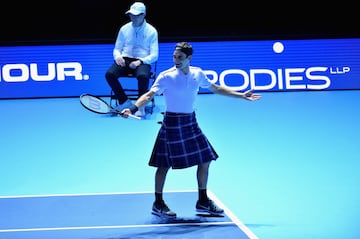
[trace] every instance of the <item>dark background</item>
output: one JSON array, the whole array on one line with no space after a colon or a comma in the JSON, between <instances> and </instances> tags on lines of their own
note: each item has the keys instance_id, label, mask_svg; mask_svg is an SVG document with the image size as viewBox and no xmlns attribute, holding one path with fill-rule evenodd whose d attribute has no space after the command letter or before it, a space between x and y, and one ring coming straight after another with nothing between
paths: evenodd
<instances>
[{"instance_id":1,"label":"dark background","mask_svg":"<svg viewBox=\"0 0 360 239\"><path fill-rule=\"evenodd\" d=\"M264 1L231 1L227 0L215 1L193 1L148 0L143 2L147 5L147 21L159 29L159 42L178 41L240 40L299 39L334 38L355 38L360 37L359 14L355 3L343 2L332 3L326 2ZM12 1L2 5L0 45L62 44L113 43L119 27L130 19L124 14L133 2L132 0L83 0L47 1Z\"/></svg>"}]
</instances>

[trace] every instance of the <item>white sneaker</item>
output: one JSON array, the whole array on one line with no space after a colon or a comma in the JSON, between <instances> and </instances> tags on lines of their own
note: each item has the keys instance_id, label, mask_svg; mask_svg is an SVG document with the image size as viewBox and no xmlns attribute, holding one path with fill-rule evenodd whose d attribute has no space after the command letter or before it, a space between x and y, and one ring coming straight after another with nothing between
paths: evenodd
<instances>
[{"instance_id":1,"label":"white sneaker","mask_svg":"<svg viewBox=\"0 0 360 239\"><path fill-rule=\"evenodd\" d=\"M122 104L117 105L115 108L117 111L121 111L126 108L128 108L133 105L133 104L129 98L128 100L127 100Z\"/></svg>"},{"instance_id":2,"label":"white sneaker","mask_svg":"<svg viewBox=\"0 0 360 239\"><path fill-rule=\"evenodd\" d=\"M135 112L135 116L142 117L144 117L146 113L145 111L145 107L141 107L143 108L137 109L139 110Z\"/></svg>"}]
</instances>

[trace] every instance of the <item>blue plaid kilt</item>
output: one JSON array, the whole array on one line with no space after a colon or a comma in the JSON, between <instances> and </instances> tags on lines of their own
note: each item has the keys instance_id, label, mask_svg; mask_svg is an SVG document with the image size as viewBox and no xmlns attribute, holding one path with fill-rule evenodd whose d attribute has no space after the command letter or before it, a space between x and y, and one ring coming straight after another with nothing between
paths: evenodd
<instances>
[{"instance_id":1,"label":"blue plaid kilt","mask_svg":"<svg viewBox=\"0 0 360 239\"><path fill-rule=\"evenodd\" d=\"M187 114L181 113L174 113L166 112L164 116L163 122L157 136L149 163L150 166L159 167L170 167L174 169L178 169L185 168L218 159L218 155L208 140L199 127L196 119L195 112Z\"/></svg>"}]
</instances>

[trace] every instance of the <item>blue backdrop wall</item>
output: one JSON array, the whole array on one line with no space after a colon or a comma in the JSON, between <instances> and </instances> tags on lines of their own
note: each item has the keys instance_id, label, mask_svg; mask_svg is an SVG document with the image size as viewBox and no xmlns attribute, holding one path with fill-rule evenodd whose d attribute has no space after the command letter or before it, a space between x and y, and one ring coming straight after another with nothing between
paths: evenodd
<instances>
[{"instance_id":1,"label":"blue backdrop wall","mask_svg":"<svg viewBox=\"0 0 360 239\"><path fill-rule=\"evenodd\" d=\"M240 91L252 88L258 91L294 91L360 89L360 39L346 39L287 40L233 41L190 42L194 48L194 54L192 64L203 68L214 83L226 85ZM104 75L107 69L113 63L112 54L113 44L86 44L82 45L13 46L0 47L0 98L6 99L54 97L77 97L83 93L90 93L101 96L109 95L110 89L106 83ZM157 73L173 66L172 57L175 42L170 42L160 43L160 53L157 65ZM125 87L136 87L136 81L123 79L122 82ZM205 93L206 89L200 92Z\"/></svg>"}]
</instances>

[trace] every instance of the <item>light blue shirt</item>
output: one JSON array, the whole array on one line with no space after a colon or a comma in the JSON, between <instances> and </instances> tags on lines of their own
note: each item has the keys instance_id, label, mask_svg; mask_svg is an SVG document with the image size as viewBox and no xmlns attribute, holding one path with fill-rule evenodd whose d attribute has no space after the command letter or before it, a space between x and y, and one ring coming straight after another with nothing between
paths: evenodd
<instances>
[{"instance_id":1,"label":"light blue shirt","mask_svg":"<svg viewBox=\"0 0 360 239\"><path fill-rule=\"evenodd\" d=\"M174 66L174 67L160 73L151 88L157 95L163 94L165 101L166 111L178 113L192 113L195 109L195 103L196 97L199 91L199 87L205 88L209 88L212 84L210 80L202 70L202 69L198 67L190 66L189 73L185 74Z\"/></svg>"},{"instance_id":2,"label":"light blue shirt","mask_svg":"<svg viewBox=\"0 0 360 239\"><path fill-rule=\"evenodd\" d=\"M149 64L153 63L158 60L159 49L158 38L158 33L156 29L144 19L144 21L142 25L138 27L134 27L131 21L121 27L118 33L113 51L113 56L115 60L118 56L127 57L136 58L142 60L144 64Z\"/></svg>"}]
</instances>

